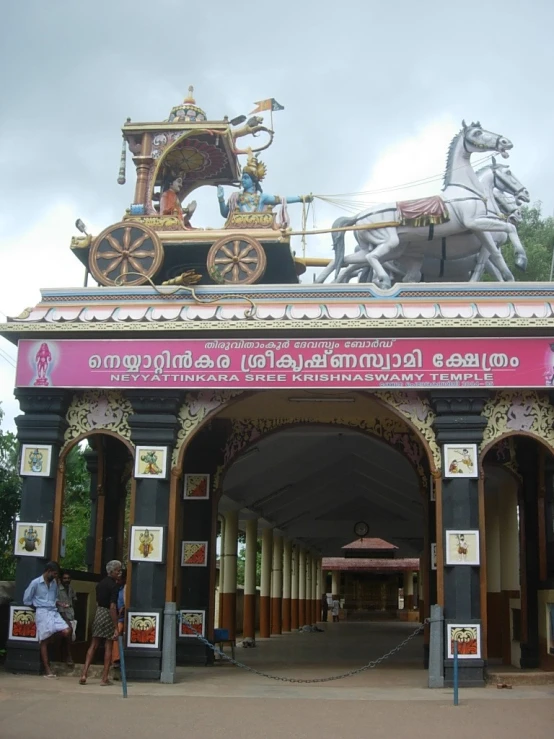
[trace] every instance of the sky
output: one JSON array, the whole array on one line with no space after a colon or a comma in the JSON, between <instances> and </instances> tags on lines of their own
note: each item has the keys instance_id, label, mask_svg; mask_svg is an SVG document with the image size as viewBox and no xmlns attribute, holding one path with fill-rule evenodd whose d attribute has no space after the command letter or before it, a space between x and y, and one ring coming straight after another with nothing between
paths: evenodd
<instances>
[{"instance_id":1,"label":"sky","mask_svg":"<svg viewBox=\"0 0 554 739\"><path fill-rule=\"evenodd\" d=\"M554 2L537 0L524 8L519 0L466 0L462 3L432 0L376 2L372 0L282 0L277 4L235 4L220 0L199 4L176 0L95 0L94 4L67 0L28 0L24 3L3 3L0 12L0 201L0 321L40 301L40 288L82 285L84 268L68 249L76 218L81 217L93 234L120 220L133 197L134 179L129 155L126 186L116 184L121 146L121 126L129 116L134 121L164 120L193 83L197 102L213 120L252 112L254 101L274 97L286 110L274 114L275 142L261 157L269 167L263 190L276 194L328 194L369 192L437 175L426 186L365 195L366 200L386 201L438 193L448 145L463 121L479 120L485 128L508 137L514 144L510 165L548 215L554 211L550 166L554 161L554 99L552 95ZM15 346L0 338L0 399L5 415L2 428L12 430L20 408L13 398ZM198 203L194 225L216 227L221 224L214 188L205 188L193 194ZM345 213L318 200L308 226L323 227ZM309 238L308 255L326 256L332 251L329 237ZM300 226L300 206L289 207L294 226Z\"/></svg>"}]
</instances>

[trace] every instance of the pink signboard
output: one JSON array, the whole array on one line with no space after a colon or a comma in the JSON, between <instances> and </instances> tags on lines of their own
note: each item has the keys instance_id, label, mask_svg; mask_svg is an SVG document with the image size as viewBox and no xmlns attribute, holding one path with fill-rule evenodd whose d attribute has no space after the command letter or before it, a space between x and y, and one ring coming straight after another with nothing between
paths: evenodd
<instances>
[{"instance_id":1,"label":"pink signboard","mask_svg":"<svg viewBox=\"0 0 554 739\"><path fill-rule=\"evenodd\" d=\"M57 340L40 341L24 340L19 342L16 383L20 387L98 388L161 388L214 389L218 388L263 389L340 388L344 389L490 387L515 388L552 386L554 373L554 344L543 338L501 338L357 339L295 339L181 340L177 339L145 340Z\"/></svg>"}]
</instances>

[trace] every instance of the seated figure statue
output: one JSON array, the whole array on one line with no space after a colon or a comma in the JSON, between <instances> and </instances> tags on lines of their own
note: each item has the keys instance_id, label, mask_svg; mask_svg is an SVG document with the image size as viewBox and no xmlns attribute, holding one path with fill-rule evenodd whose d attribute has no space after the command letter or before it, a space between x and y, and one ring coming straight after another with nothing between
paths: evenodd
<instances>
[{"instance_id":1,"label":"seated figure statue","mask_svg":"<svg viewBox=\"0 0 554 739\"><path fill-rule=\"evenodd\" d=\"M308 203L314 199L311 195L282 197L264 193L260 183L266 175L266 166L250 152L248 156L247 164L244 166L241 179L241 192L232 194L227 202L225 202L223 186L218 186L217 191L221 216L227 218L234 210L243 213L271 213L274 206L282 204L284 212L281 218L286 217L285 204L304 202Z\"/></svg>"},{"instance_id":2,"label":"seated figure statue","mask_svg":"<svg viewBox=\"0 0 554 739\"><path fill-rule=\"evenodd\" d=\"M160 201L160 215L167 215L177 217L184 228L190 230L194 229L191 225L190 220L197 204L194 200L183 209L180 199L179 194L183 186L183 177L179 175L169 177L164 186Z\"/></svg>"}]
</instances>

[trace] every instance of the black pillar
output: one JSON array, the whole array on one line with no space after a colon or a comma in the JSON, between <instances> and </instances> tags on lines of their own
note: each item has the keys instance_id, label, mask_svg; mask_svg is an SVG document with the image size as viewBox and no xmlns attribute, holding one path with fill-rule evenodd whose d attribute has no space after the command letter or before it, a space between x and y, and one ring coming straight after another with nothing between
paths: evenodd
<instances>
[{"instance_id":1,"label":"black pillar","mask_svg":"<svg viewBox=\"0 0 554 739\"><path fill-rule=\"evenodd\" d=\"M125 499L127 482L126 471L130 456L128 449L122 441L106 435L103 439L105 460L104 487L104 502L102 564L102 573L104 573L106 563L111 560L118 559L122 548L120 540L121 531L120 522L122 498Z\"/></svg>"},{"instance_id":2,"label":"black pillar","mask_svg":"<svg viewBox=\"0 0 554 739\"><path fill-rule=\"evenodd\" d=\"M214 486L214 478L218 466L223 460L223 450L227 430L224 424L212 424L209 429L200 432L192 441L184 457L182 486L184 486L187 475L209 475L209 498L201 499L182 499L181 507L182 515L182 540L177 543L181 554L183 542L208 542L206 566L180 566L180 583L179 610L199 611L204 614L205 636L210 640L213 636L212 630L213 622L212 617L215 598L215 565L216 525L218 502L218 492ZM177 664L204 664L213 662L213 653L193 637L179 636L177 643Z\"/></svg>"},{"instance_id":3,"label":"black pillar","mask_svg":"<svg viewBox=\"0 0 554 739\"><path fill-rule=\"evenodd\" d=\"M487 390L460 390L455 393L446 390L430 392L430 399L436 414L434 425L437 441L441 445L446 443L463 444L481 444L487 420L480 414L489 395ZM480 625L480 566L454 565L444 565L444 593L445 645L448 649L447 624ZM479 530L478 478L445 478L443 469L442 495L443 543L446 552L446 530ZM459 680L462 686L484 686L484 659L472 658L460 660ZM445 685L452 685L452 662L445 650Z\"/></svg>"},{"instance_id":4,"label":"black pillar","mask_svg":"<svg viewBox=\"0 0 554 739\"><path fill-rule=\"evenodd\" d=\"M98 502L99 485L98 474L99 465L98 458L98 452L92 448L85 451L84 456L86 464L90 477L89 495L91 503L91 513L89 529L89 533L86 544L86 558L87 570L94 573L95 563L95 557L97 530Z\"/></svg>"},{"instance_id":5,"label":"black pillar","mask_svg":"<svg viewBox=\"0 0 554 739\"><path fill-rule=\"evenodd\" d=\"M177 392L156 392L130 391L128 395L133 405L134 414L129 417L132 441L137 446L152 446L167 447L167 474L165 478L137 478L133 521L130 526L164 526L164 541L165 557L163 563L133 561L129 613L142 614L155 614L158 620L159 644L157 648L132 646L125 650L128 676L132 679L159 679L161 670L163 622L163 611L165 603L166 565L168 558L176 556L174 551L167 551L167 534L169 522L169 502L171 458L179 427L177 415L181 402L181 395Z\"/></svg>"},{"instance_id":6,"label":"black pillar","mask_svg":"<svg viewBox=\"0 0 554 739\"><path fill-rule=\"evenodd\" d=\"M30 581L43 573L45 563L51 558L51 541L59 454L67 424L65 416L71 397L67 391L41 388L26 388L14 392L24 414L15 418L18 431L17 436L21 444L52 445L51 463L48 477L23 477L20 515L19 521L29 523L48 523L48 532L44 557L33 557L29 556L17 557L14 605L21 605L24 592ZM7 648L6 669L13 671L39 673L40 669L39 646L37 641L12 640L8 637Z\"/></svg>"}]
</instances>

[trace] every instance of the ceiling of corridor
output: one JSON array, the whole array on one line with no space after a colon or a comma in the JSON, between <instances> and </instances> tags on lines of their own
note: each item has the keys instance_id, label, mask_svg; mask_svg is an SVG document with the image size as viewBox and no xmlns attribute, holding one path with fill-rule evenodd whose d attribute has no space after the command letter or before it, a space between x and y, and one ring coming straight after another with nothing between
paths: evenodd
<instances>
[{"instance_id":1,"label":"ceiling of corridor","mask_svg":"<svg viewBox=\"0 0 554 739\"><path fill-rule=\"evenodd\" d=\"M325 556L341 556L341 547L355 538L353 528L356 521L365 520L370 526L370 536L383 538L400 547L396 556L417 556L423 550L423 505L418 478L413 468L401 453L380 440L356 431L335 426L319 426L313 423L277 432L263 438L236 460L225 475L220 510L238 509L242 520L254 514L282 531L284 535L316 548Z\"/></svg>"}]
</instances>

